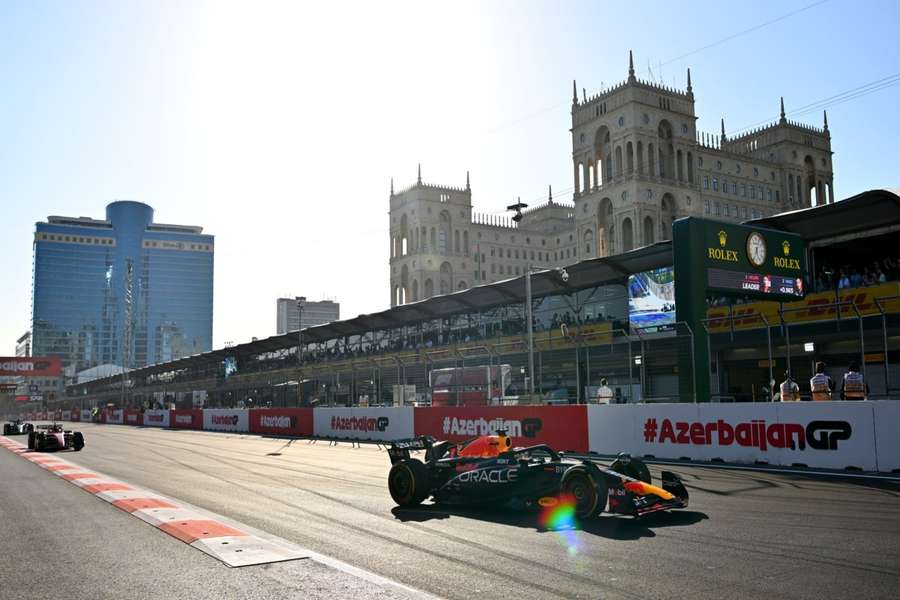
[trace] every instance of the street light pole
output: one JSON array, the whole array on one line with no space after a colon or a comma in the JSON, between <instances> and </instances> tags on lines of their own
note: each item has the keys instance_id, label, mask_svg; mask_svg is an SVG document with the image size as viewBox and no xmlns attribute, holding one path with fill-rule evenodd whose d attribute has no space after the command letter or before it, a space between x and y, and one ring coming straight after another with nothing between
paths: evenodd
<instances>
[{"instance_id":1,"label":"street light pole","mask_svg":"<svg viewBox=\"0 0 900 600\"><path fill-rule=\"evenodd\" d=\"M298 364L302 367L302 312L303 304L306 300L306 297L297 297L298 319Z\"/></svg>"},{"instance_id":2,"label":"street light pole","mask_svg":"<svg viewBox=\"0 0 900 600\"><path fill-rule=\"evenodd\" d=\"M533 335L532 301L531 280L532 266L528 265L526 271L525 287L526 297L527 342L528 346L529 382L527 388L529 396L529 402L534 394L534 368Z\"/></svg>"}]
</instances>

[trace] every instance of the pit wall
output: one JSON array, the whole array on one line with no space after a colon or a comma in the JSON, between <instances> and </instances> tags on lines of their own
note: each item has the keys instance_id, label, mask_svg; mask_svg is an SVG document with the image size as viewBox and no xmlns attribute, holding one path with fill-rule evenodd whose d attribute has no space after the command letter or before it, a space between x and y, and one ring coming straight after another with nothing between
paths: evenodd
<instances>
[{"instance_id":1,"label":"pit wall","mask_svg":"<svg viewBox=\"0 0 900 600\"><path fill-rule=\"evenodd\" d=\"M612 455L621 452L661 459L687 460L870 471L900 472L900 401L878 401L870 402L826 402L730 404L663 404L509 407L431 407L236 409L146 410L106 410L98 418L103 423L337 439L384 442L423 434L456 442L506 429L516 447L545 443L558 450ZM26 420L64 419L62 410L55 413L31 413L20 415ZM91 421L90 411L70 411L70 420Z\"/></svg>"}]
</instances>

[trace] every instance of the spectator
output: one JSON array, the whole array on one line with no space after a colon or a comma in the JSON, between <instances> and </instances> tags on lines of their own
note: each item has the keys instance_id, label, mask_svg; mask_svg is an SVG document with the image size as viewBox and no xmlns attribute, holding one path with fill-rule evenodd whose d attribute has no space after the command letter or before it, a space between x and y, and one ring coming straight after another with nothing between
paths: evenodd
<instances>
[{"instance_id":1,"label":"spectator","mask_svg":"<svg viewBox=\"0 0 900 600\"><path fill-rule=\"evenodd\" d=\"M608 386L608 382L606 378L601 378L600 385L597 393L596 400L598 404L610 404L614 396L612 389Z\"/></svg>"}]
</instances>

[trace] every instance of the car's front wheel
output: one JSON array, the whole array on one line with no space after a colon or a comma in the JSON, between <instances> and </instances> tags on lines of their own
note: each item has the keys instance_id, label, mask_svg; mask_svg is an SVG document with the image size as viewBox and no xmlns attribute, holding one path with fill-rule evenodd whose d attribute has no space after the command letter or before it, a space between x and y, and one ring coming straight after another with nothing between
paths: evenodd
<instances>
[{"instance_id":1,"label":"car's front wheel","mask_svg":"<svg viewBox=\"0 0 900 600\"><path fill-rule=\"evenodd\" d=\"M75 432L73 435L73 450L77 452L81 450L85 446L82 432Z\"/></svg>"},{"instance_id":2,"label":"car's front wheel","mask_svg":"<svg viewBox=\"0 0 900 600\"><path fill-rule=\"evenodd\" d=\"M419 504L429 496L430 478L428 469L420 460L411 458L403 460L393 465L389 473L389 490L392 498L400 507L414 506Z\"/></svg>"},{"instance_id":3,"label":"car's front wheel","mask_svg":"<svg viewBox=\"0 0 900 600\"><path fill-rule=\"evenodd\" d=\"M564 475L561 482L561 494L575 503L575 513L578 518L585 519L592 517L602 512L606 506L608 491L605 480L592 477L588 470L582 467L577 466L568 470Z\"/></svg>"}]
</instances>

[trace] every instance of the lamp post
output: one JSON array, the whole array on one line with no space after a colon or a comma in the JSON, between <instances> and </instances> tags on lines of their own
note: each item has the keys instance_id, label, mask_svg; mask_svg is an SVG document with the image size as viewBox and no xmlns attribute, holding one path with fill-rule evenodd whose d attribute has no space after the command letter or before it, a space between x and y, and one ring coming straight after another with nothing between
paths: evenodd
<instances>
[{"instance_id":1,"label":"lamp post","mask_svg":"<svg viewBox=\"0 0 900 600\"><path fill-rule=\"evenodd\" d=\"M296 297L298 312L298 365L302 366L302 312L303 304L306 300L306 297Z\"/></svg>"}]
</instances>

